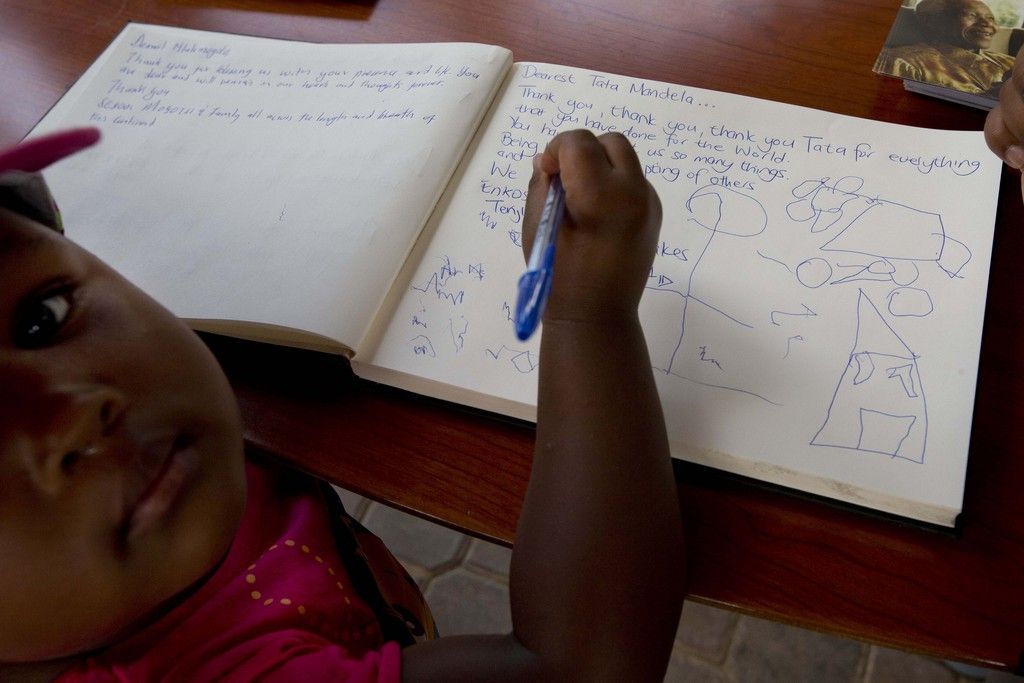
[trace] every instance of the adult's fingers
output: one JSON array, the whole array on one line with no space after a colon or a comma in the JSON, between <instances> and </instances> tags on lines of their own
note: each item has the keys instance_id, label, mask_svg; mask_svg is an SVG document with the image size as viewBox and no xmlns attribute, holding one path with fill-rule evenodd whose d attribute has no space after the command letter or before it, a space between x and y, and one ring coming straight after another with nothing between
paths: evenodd
<instances>
[{"instance_id":1,"label":"adult's fingers","mask_svg":"<svg viewBox=\"0 0 1024 683\"><path fill-rule=\"evenodd\" d=\"M1001 87L998 106L991 111L986 119L984 130L986 142L992 151L1005 160L1011 165L1018 168L1024 167L1024 150L1020 146L1024 136L1024 61L1017 60L1011 78Z\"/></svg>"}]
</instances>

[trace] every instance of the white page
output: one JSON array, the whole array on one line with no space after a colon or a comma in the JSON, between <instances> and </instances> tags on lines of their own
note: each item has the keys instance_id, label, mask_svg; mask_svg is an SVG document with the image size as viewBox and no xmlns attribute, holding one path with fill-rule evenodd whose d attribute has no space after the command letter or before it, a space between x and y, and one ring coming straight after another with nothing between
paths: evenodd
<instances>
[{"instance_id":1,"label":"white page","mask_svg":"<svg viewBox=\"0 0 1024 683\"><path fill-rule=\"evenodd\" d=\"M460 184L432 219L440 222L369 365L449 386L432 392L448 399L459 395L452 387L499 399L472 402L529 418L535 413L538 336L523 344L515 339L511 318L517 279L523 270L519 224L532 157L555 132L576 127L623 131L633 142L664 207L661 243L640 309L675 456L890 511L949 522L936 508L958 510L962 496L999 177L999 162L987 151L980 133L935 131L896 126L732 95L549 65L518 64L467 165L460 169Z\"/></svg>"},{"instance_id":2,"label":"white page","mask_svg":"<svg viewBox=\"0 0 1024 683\"><path fill-rule=\"evenodd\" d=\"M511 59L507 49L474 44L320 45L134 24L130 24L37 128L36 133L74 125L97 125L105 138L99 146L52 168L46 175L63 211L69 235L104 259L178 315L190 319L231 319L298 328L356 346L456 163Z\"/></svg>"}]
</instances>

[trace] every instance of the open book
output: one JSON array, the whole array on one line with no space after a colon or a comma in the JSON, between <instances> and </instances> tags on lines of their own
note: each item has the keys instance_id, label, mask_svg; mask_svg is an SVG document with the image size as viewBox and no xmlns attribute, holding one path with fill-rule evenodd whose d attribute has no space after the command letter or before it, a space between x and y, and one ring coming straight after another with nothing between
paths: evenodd
<instances>
[{"instance_id":1,"label":"open book","mask_svg":"<svg viewBox=\"0 0 1024 683\"><path fill-rule=\"evenodd\" d=\"M952 526L961 508L1000 168L979 133L926 130L858 119L740 96L550 64L513 63L508 49L474 44L320 45L130 24L42 121L36 132L91 123L103 129L104 142L46 172L72 236L199 329L346 354L363 378L529 420L534 419L539 339L518 343L509 314L522 268L521 219L532 158L556 132L576 127L621 132L632 141L665 207L662 234L641 311L675 456L781 485L929 522Z\"/></svg>"}]
</instances>

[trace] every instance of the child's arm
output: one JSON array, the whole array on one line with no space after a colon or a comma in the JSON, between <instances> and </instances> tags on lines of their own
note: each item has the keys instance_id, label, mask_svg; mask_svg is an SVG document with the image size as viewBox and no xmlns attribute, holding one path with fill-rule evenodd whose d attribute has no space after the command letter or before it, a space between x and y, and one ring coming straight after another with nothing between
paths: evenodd
<instances>
[{"instance_id":1,"label":"child's arm","mask_svg":"<svg viewBox=\"0 0 1024 683\"><path fill-rule=\"evenodd\" d=\"M517 533L510 581L513 635L445 638L405 650L405 680L471 681L568 680L603 681L661 681L665 673L684 592L682 526L662 413L636 308L652 263L661 217L660 203L627 139L615 133L596 138L588 132L574 131L556 136L536 162L523 227L528 251L552 173L559 172L566 191L567 216L559 234L554 281L543 324L536 447L531 478Z\"/></svg>"}]
</instances>

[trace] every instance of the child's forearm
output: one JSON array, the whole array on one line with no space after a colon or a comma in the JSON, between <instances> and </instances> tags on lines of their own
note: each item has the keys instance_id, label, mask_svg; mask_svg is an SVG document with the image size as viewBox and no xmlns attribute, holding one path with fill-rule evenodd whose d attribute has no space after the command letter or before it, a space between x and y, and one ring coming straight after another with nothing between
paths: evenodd
<instances>
[{"instance_id":1,"label":"child's forearm","mask_svg":"<svg viewBox=\"0 0 1024 683\"><path fill-rule=\"evenodd\" d=\"M403 658L407 681L662 681L669 656L684 592L682 525L662 412L636 308L652 264L661 218L661 206L628 139L615 132L596 137L587 130L560 132L536 158L523 220L524 249L534 238L551 178L557 172L565 189L566 214L559 232L555 272L542 333L536 445L532 474L517 532L510 581L513 633L507 636L465 637L409 648Z\"/></svg>"},{"instance_id":2,"label":"child's forearm","mask_svg":"<svg viewBox=\"0 0 1024 683\"><path fill-rule=\"evenodd\" d=\"M519 524L511 577L514 633L531 651L565 665L580 680L662 680L684 592L682 525L661 409L643 335L635 311L611 314L602 322L557 320L544 322L536 452L527 498Z\"/></svg>"}]
</instances>

